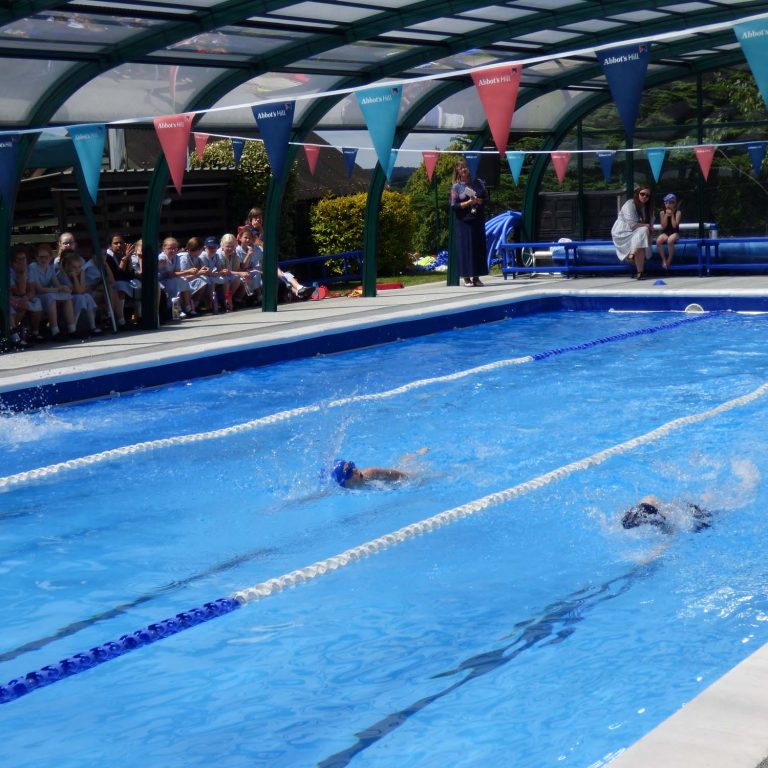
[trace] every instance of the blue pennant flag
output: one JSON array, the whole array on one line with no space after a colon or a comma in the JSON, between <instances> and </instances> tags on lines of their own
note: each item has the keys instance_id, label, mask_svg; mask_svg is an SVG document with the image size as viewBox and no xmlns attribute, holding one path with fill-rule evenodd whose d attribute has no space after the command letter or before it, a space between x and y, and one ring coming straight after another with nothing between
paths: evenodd
<instances>
[{"instance_id":1,"label":"blue pennant flag","mask_svg":"<svg viewBox=\"0 0 768 768\"><path fill-rule=\"evenodd\" d=\"M749 154L753 169L756 175L760 177L763 162L766 152L766 141L747 144L747 150Z\"/></svg>"},{"instance_id":2,"label":"blue pennant flag","mask_svg":"<svg viewBox=\"0 0 768 768\"><path fill-rule=\"evenodd\" d=\"M274 104L252 107L252 111L263 140L273 176L278 180L282 180L284 174L288 147L291 133L295 108L295 102L291 101L278 104Z\"/></svg>"},{"instance_id":3,"label":"blue pennant flag","mask_svg":"<svg viewBox=\"0 0 768 768\"><path fill-rule=\"evenodd\" d=\"M650 148L645 150L650 164L655 181L658 183L661 175L662 168L666 154L666 149L662 148Z\"/></svg>"},{"instance_id":4,"label":"blue pennant flag","mask_svg":"<svg viewBox=\"0 0 768 768\"><path fill-rule=\"evenodd\" d=\"M735 25L734 32L757 84L757 85L767 107L768 105L768 19L763 18Z\"/></svg>"},{"instance_id":5,"label":"blue pennant flag","mask_svg":"<svg viewBox=\"0 0 768 768\"><path fill-rule=\"evenodd\" d=\"M464 152L464 158L470 172L470 175L472 179L476 178L477 173L480 161L480 152Z\"/></svg>"},{"instance_id":6,"label":"blue pennant flag","mask_svg":"<svg viewBox=\"0 0 768 768\"><path fill-rule=\"evenodd\" d=\"M244 150L246 142L243 138L231 138L231 141L234 159L235 166L239 166Z\"/></svg>"},{"instance_id":7,"label":"blue pennant flag","mask_svg":"<svg viewBox=\"0 0 768 768\"><path fill-rule=\"evenodd\" d=\"M615 152L606 150L604 151L598 151L597 156L601 166L604 175L604 179L607 184L610 180Z\"/></svg>"},{"instance_id":8,"label":"blue pennant flag","mask_svg":"<svg viewBox=\"0 0 768 768\"><path fill-rule=\"evenodd\" d=\"M102 124L83 125L69 126L66 130L73 142L80 164L83 175L91 200L95 205L98 193L99 182L106 136L106 126Z\"/></svg>"},{"instance_id":9,"label":"blue pennant flag","mask_svg":"<svg viewBox=\"0 0 768 768\"><path fill-rule=\"evenodd\" d=\"M392 149L390 152L390 157L388 165L386 172L386 177L388 183L391 179L391 176L395 166L398 153L398 149Z\"/></svg>"},{"instance_id":10,"label":"blue pennant flag","mask_svg":"<svg viewBox=\"0 0 768 768\"><path fill-rule=\"evenodd\" d=\"M507 151L506 154L510 170L512 174L515 185L519 183L520 176L525 157L525 153L521 151Z\"/></svg>"},{"instance_id":11,"label":"blue pennant flag","mask_svg":"<svg viewBox=\"0 0 768 768\"><path fill-rule=\"evenodd\" d=\"M357 151L357 148L343 147L342 152L349 179L352 175L355 167Z\"/></svg>"},{"instance_id":12,"label":"blue pennant flag","mask_svg":"<svg viewBox=\"0 0 768 768\"><path fill-rule=\"evenodd\" d=\"M0 136L0 202L8 207L14 199L14 193L16 185L16 167L18 152L18 145L20 134L5 134Z\"/></svg>"},{"instance_id":13,"label":"blue pennant flag","mask_svg":"<svg viewBox=\"0 0 768 768\"><path fill-rule=\"evenodd\" d=\"M650 45L646 43L629 45L596 52L596 56L602 68L619 115L629 140L633 139L650 53Z\"/></svg>"},{"instance_id":14,"label":"blue pennant flag","mask_svg":"<svg viewBox=\"0 0 768 768\"><path fill-rule=\"evenodd\" d=\"M367 89L356 92L356 99L365 119L381 169L387 170L390 157L390 151L393 146L402 93L402 87L393 85L371 89Z\"/></svg>"}]
</instances>

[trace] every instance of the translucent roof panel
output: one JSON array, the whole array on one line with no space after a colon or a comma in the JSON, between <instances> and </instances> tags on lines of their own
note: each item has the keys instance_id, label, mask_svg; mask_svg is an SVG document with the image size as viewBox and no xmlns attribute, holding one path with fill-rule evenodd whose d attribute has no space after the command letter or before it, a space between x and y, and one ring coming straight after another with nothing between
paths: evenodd
<instances>
[{"instance_id":1,"label":"translucent roof panel","mask_svg":"<svg viewBox=\"0 0 768 768\"><path fill-rule=\"evenodd\" d=\"M429 112L418 124L417 129L422 130L438 129L450 131L478 131L485 125L486 118L475 87L469 87L451 96Z\"/></svg>"},{"instance_id":2,"label":"translucent roof panel","mask_svg":"<svg viewBox=\"0 0 768 768\"><path fill-rule=\"evenodd\" d=\"M348 4L342 1L329 3L313 2L304 2L293 5L287 5L271 12L268 16L276 16L300 19L314 19L328 23L347 24L358 22L366 18L379 13L379 9L362 7L357 4Z\"/></svg>"},{"instance_id":3,"label":"translucent roof panel","mask_svg":"<svg viewBox=\"0 0 768 768\"><path fill-rule=\"evenodd\" d=\"M452 35L461 35L471 33L484 28L490 25L491 21L479 21L467 18L447 18L438 18L408 26L407 29L419 31L426 31L447 36Z\"/></svg>"},{"instance_id":4,"label":"translucent roof panel","mask_svg":"<svg viewBox=\"0 0 768 768\"><path fill-rule=\"evenodd\" d=\"M193 59L199 59L201 63L211 64L211 57L222 58L222 64L233 62L247 60L253 57L266 55L284 46L296 43L311 36L310 32L270 30L260 30L243 27L227 27L220 29L212 30L178 42L158 54L164 56L171 52Z\"/></svg>"},{"instance_id":5,"label":"translucent roof panel","mask_svg":"<svg viewBox=\"0 0 768 768\"><path fill-rule=\"evenodd\" d=\"M219 70L211 68L179 67L168 65L140 64L125 64L99 76L73 94L54 115L53 122L62 123L87 122L107 122L172 114L186 110L200 90L222 74Z\"/></svg>"},{"instance_id":6,"label":"translucent roof panel","mask_svg":"<svg viewBox=\"0 0 768 768\"><path fill-rule=\"evenodd\" d=\"M257 102L295 99L299 96L332 90L337 82L335 78L313 75L272 73L250 80L235 88L213 105L216 109ZM201 131L222 132L231 127L237 129L252 130L256 128L250 106L237 109L229 109L209 112L201 117L196 127ZM296 100L294 124L300 123L306 110L313 105L313 100Z\"/></svg>"},{"instance_id":7,"label":"translucent roof panel","mask_svg":"<svg viewBox=\"0 0 768 768\"><path fill-rule=\"evenodd\" d=\"M73 56L79 53L88 53L101 50L117 44L142 31L158 25L162 22L145 18L73 13L62 10L54 10L17 20L0 28L0 45L14 45L20 48L42 48L49 56L55 51L60 51Z\"/></svg>"},{"instance_id":8,"label":"translucent roof panel","mask_svg":"<svg viewBox=\"0 0 768 768\"><path fill-rule=\"evenodd\" d=\"M475 49L453 55L448 57L426 62L409 70L408 74L423 76L429 74L437 75L463 71L477 67L503 63L509 60L509 56L501 52L497 52Z\"/></svg>"},{"instance_id":9,"label":"translucent roof panel","mask_svg":"<svg viewBox=\"0 0 768 768\"><path fill-rule=\"evenodd\" d=\"M292 69L313 71L318 70L332 72L337 72L340 76L362 70L378 62L382 62L394 56L412 52L416 47L403 44L395 45L386 45L374 42L366 42L343 46L318 54L306 59L300 59L291 65Z\"/></svg>"},{"instance_id":10,"label":"translucent roof panel","mask_svg":"<svg viewBox=\"0 0 768 768\"><path fill-rule=\"evenodd\" d=\"M591 98L594 94L590 92L566 90L551 91L522 105L525 92L522 88L519 95L521 105L514 113L512 124L513 130L517 132L548 132L562 119L565 114L576 107L586 98Z\"/></svg>"},{"instance_id":11,"label":"translucent roof panel","mask_svg":"<svg viewBox=\"0 0 768 768\"><path fill-rule=\"evenodd\" d=\"M38 101L55 81L63 76L73 66L73 62L61 61L51 61L43 68L39 62L32 59L15 59L1 58L0 63L0 72L2 72L2 87L0 91L0 114L4 125L11 127L25 126L32 117L32 111Z\"/></svg>"},{"instance_id":12,"label":"translucent roof panel","mask_svg":"<svg viewBox=\"0 0 768 768\"><path fill-rule=\"evenodd\" d=\"M319 92L342 82L346 86L458 73L481 66L548 56L553 60L524 68L522 89L607 89L592 53L569 59L567 51L624 44L629 38L679 31L679 37L652 43L650 76L679 77L687 65L717 66L718 57L731 56L740 49L730 27L741 19L765 12L767 5L757 0L666 0L662 3L599 3L594 0L490 0L438 3L428 0L175 0L71 0L22 0L0 4L0 103L0 127L23 126L28 116L54 114L57 122L80 122L146 118L216 101L220 105L251 103L262 92L281 97ZM466 131L477 131L486 122L468 78L467 87L423 118L419 130L452 131L460 122ZM327 126L363 125L353 96L337 103L321 122ZM210 125L250 125L249 110L244 109L205 118ZM225 98L210 85L228 83L235 91ZM306 113L308 102L299 100L297 120ZM81 88L81 76L93 80ZM80 77L67 77L76 68Z\"/></svg>"}]
</instances>

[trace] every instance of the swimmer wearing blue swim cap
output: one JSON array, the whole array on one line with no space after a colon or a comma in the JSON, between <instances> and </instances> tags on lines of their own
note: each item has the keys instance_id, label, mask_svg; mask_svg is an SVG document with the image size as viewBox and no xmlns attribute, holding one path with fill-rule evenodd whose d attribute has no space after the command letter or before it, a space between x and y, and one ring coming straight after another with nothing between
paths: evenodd
<instances>
[{"instance_id":1,"label":"swimmer wearing blue swim cap","mask_svg":"<svg viewBox=\"0 0 768 768\"><path fill-rule=\"evenodd\" d=\"M376 481L391 484L400 482L411 477L408 473L396 469L376 467L370 467L359 469L354 462L341 459L337 459L330 472L331 478L343 488L360 488L371 482ZM421 449L416 455L422 455L426 453L426 449ZM406 459L411 457L403 457Z\"/></svg>"},{"instance_id":2,"label":"swimmer wearing blue swim cap","mask_svg":"<svg viewBox=\"0 0 768 768\"><path fill-rule=\"evenodd\" d=\"M334 464L330 474L333 480L335 480L341 487L345 487L347 483L354 475L356 468L355 463L339 459Z\"/></svg>"}]
</instances>

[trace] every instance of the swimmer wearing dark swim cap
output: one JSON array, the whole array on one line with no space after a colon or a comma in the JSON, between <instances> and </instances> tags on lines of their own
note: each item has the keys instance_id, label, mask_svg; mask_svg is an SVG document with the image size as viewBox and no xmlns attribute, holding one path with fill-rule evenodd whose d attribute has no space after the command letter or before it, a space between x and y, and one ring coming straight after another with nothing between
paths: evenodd
<instances>
[{"instance_id":1,"label":"swimmer wearing dark swim cap","mask_svg":"<svg viewBox=\"0 0 768 768\"><path fill-rule=\"evenodd\" d=\"M662 503L654 496L646 496L635 505L625 512L622 518L622 525L626 530L646 525L656 527L666 534L674 533L675 528L661 509ZM696 504L688 502L685 506L686 510L690 512L693 524L691 530L697 532L710 526L711 512L702 508Z\"/></svg>"},{"instance_id":2,"label":"swimmer wearing dark swim cap","mask_svg":"<svg viewBox=\"0 0 768 768\"><path fill-rule=\"evenodd\" d=\"M409 477L406 473L395 469L373 467L358 469L354 462L338 459L334 464L330 474L331 478L343 488L359 488L371 481L378 481L388 483L396 483Z\"/></svg>"}]
</instances>

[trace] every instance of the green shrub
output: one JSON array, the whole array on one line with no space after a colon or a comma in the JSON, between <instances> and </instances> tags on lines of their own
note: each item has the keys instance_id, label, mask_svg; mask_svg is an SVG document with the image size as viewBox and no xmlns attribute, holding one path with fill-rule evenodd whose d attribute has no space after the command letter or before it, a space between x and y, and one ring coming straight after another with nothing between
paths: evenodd
<instances>
[{"instance_id":1,"label":"green shrub","mask_svg":"<svg viewBox=\"0 0 768 768\"><path fill-rule=\"evenodd\" d=\"M356 195L324 198L314 205L310 214L311 231L314 243L320 256L363 248L364 220L367 194L361 193ZM377 260L377 271L379 275L397 275L405 272L408 265L408 255L417 219L411 205L410 197L401 193L385 191L382 196L378 225ZM340 272L341 266L329 260L329 267Z\"/></svg>"}]
</instances>

